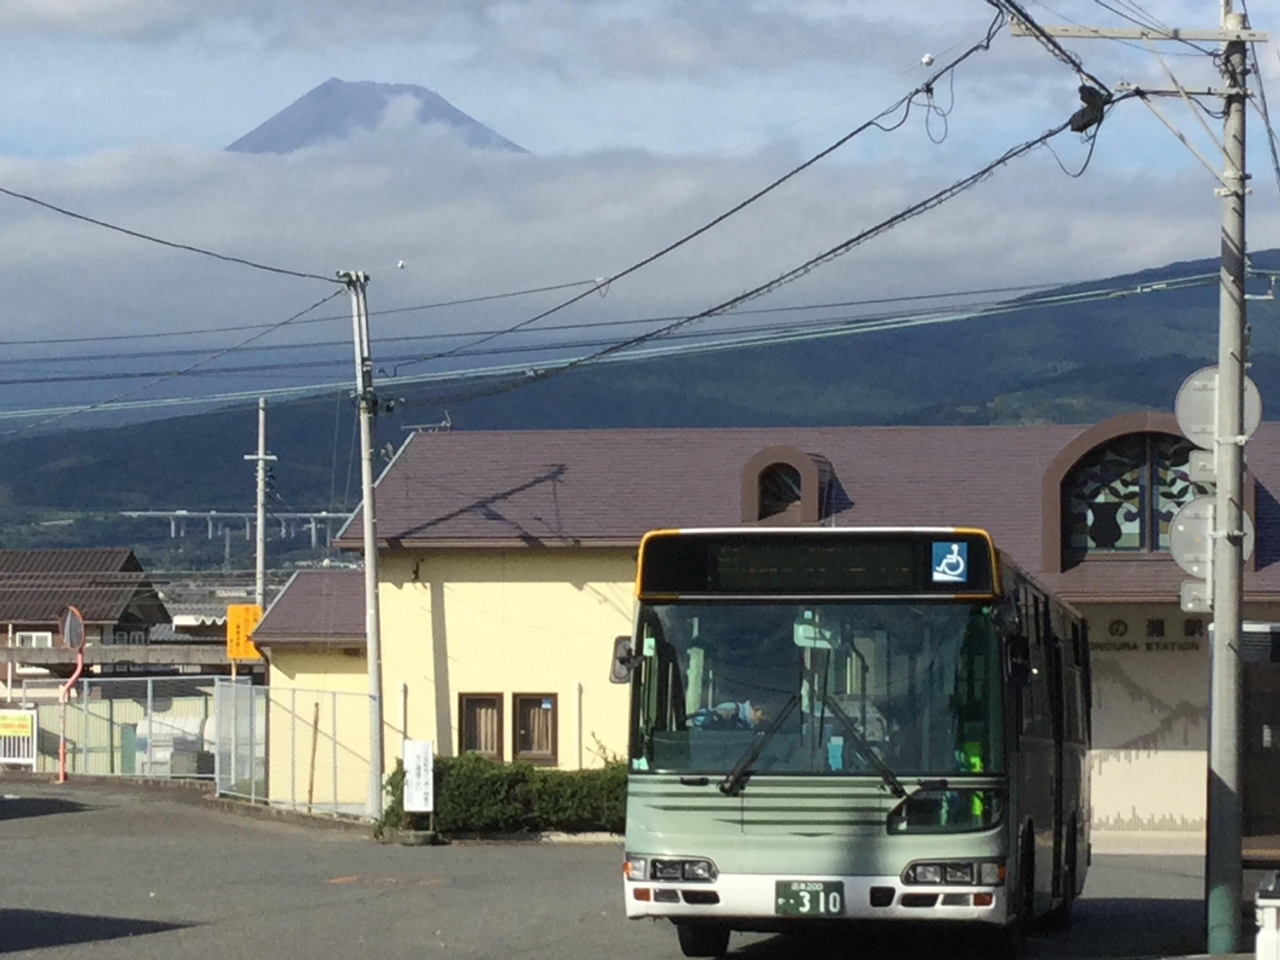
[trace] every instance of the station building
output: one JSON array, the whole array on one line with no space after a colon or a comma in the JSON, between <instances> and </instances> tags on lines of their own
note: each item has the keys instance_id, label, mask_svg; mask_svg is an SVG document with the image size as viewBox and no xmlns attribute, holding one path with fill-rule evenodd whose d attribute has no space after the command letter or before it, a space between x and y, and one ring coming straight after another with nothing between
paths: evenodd
<instances>
[{"instance_id":1,"label":"station building","mask_svg":"<svg viewBox=\"0 0 1280 960\"><path fill-rule=\"evenodd\" d=\"M1189 444L1170 415L1134 414L1084 426L931 427L469 432L411 434L377 483L384 703L406 705L395 735L434 740L443 754L465 750L574 769L626 754L627 692L607 681L612 639L632 630L634 567L640 537L654 528L774 524L979 526L989 530L1000 548L1088 619L1093 662L1093 828L1102 849L1195 849L1204 839L1210 617L1180 610L1180 586L1187 578L1169 553L1170 522L1181 505L1213 490L1188 476ZM1280 622L1280 426L1264 423L1247 446L1246 503L1257 536L1244 581L1245 619L1261 625L1245 646L1244 752L1246 833L1280 833L1280 701L1280 650L1265 625ZM334 638L319 621L312 628L294 623L288 642L270 652L272 685L365 684L361 638ZM361 521L357 514L337 543L359 550Z\"/></svg>"}]
</instances>

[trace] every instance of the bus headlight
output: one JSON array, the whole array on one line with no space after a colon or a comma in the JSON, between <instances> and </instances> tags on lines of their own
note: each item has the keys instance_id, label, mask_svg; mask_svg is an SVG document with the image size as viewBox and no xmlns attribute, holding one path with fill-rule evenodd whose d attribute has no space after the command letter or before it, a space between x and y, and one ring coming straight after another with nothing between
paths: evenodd
<instances>
[{"instance_id":1,"label":"bus headlight","mask_svg":"<svg viewBox=\"0 0 1280 960\"><path fill-rule=\"evenodd\" d=\"M634 881L647 879L647 863L645 858L639 857L627 856L624 861L623 873L625 878L630 881Z\"/></svg>"},{"instance_id":2,"label":"bus headlight","mask_svg":"<svg viewBox=\"0 0 1280 960\"><path fill-rule=\"evenodd\" d=\"M1005 866L1003 862L982 862L961 861L957 862L916 863L909 866L903 873L903 881L908 884L932 884L998 886L1005 882Z\"/></svg>"},{"instance_id":3,"label":"bus headlight","mask_svg":"<svg viewBox=\"0 0 1280 960\"><path fill-rule=\"evenodd\" d=\"M662 881L677 881L682 879L682 862L678 860L656 860L652 861L652 879Z\"/></svg>"},{"instance_id":4,"label":"bus headlight","mask_svg":"<svg viewBox=\"0 0 1280 960\"><path fill-rule=\"evenodd\" d=\"M941 883L943 879L943 866L939 864L917 864L907 869L906 879L909 883Z\"/></svg>"},{"instance_id":5,"label":"bus headlight","mask_svg":"<svg viewBox=\"0 0 1280 960\"><path fill-rule=\"evenodd\" d=\"M716 879L717 872L713 863L708 860L690 860L683 863L683 880L690 881L711 882Z\"/></svg>"},{"instance_id":6,"label":"bus headlight","mask_svg":"<svg viewBox=\"0 0 1280 960\"><path fill-rule=\"evenodd\" d=\"M678 859L671 858L653 859L648 863L648 874L644 872L645 861L641 858L629 858L629 878L634 880L645 879L666 882L714 882L718 876L718 870L711 860L700 858Z\"/></svg>"}]
</instances>

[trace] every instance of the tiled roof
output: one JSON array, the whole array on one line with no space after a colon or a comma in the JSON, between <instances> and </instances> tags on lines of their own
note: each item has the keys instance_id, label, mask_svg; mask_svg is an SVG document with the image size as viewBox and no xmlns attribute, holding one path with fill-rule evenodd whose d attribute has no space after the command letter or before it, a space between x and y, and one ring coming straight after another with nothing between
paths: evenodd
<instances>
[{"instance_id":1,"label":"tiled roof","mask_svg":"<svg viewBox=\"0 0 1280 960\"><path fill-rule=\"evenodd\" d=\"M1007 554L1068 597L1169 599L1186 577L1166 555L1089 561L1060 574L1042 571L1042 480L1052 460L1091 426L1037 425L997 427L861 427L794 429L422 432L411 437L377 483L379 539L389 548L519 546L635 545L646 530L665 527L736 526L741 521L740 472L749 458L766 446L789 445L830 460L837 482L829 514L834 525L970 525L988 528ZM1280 423L1263 423L1247 448L1250 472L1257 482L1257 572L1246 574L1246 596L1280 596L1280 506L1272 491L1280 492ZM358 511L339 539L344 546L360 547L361 520Z\"/></svg>"},{"instance_id":2,"label":"tiled roof","mask_svg":"<svg viewBox=\"0 0 1280 960\"><path fill-rule=\"evenodd\" d=\"M0 621L21 624L55 623L60 612L69 605L75 605L88 623L111 624L119 622L132 605L145 607L148 622L163 622L169 617L136 558L128 548L0 550Z\"/></svg>"},{"instance_id":3,"label":"tiled roof","mask_svg":"<svg viewBox=\"0 0 1280 960\"><path fill-rule=\"evenodd\" d=\"M362 570L342 569L298 571L269 609L253 633L253 642L266 647L324 642L339 646L363 646L365 642L364 574Z\"/></svg>"}]
</instances>

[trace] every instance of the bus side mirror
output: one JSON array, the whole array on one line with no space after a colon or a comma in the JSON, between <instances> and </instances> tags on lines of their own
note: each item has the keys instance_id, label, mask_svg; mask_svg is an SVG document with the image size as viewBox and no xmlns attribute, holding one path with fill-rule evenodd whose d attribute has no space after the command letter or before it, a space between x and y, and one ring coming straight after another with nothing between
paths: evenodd
<instances>
[{"instance_id":1,"label":"bus side mirror","mask_svg":"<svg viewBox=\"0 0 1280 960\"><path fill-rule=\"evenodd\" d=\"M1024 686L1029 683L1031 675L1031 655L1029 639L1024 635L1020 634L1008 637L1005 648L1006 660L1006 670L1009 682L1015 686Z\"/></svg>"},{"instance_id":2,"label":"bus side mirror","mask_svg":"<svg viewBox=\"0 0 1280 960\"><path fill-rule=\"evenodd\" d=\"M610 682L618 684L630 683L637 660L633 653L632 638L628 636L619 636L614 640L613 655L610 677Z\"/></svg>"}]
</instances>

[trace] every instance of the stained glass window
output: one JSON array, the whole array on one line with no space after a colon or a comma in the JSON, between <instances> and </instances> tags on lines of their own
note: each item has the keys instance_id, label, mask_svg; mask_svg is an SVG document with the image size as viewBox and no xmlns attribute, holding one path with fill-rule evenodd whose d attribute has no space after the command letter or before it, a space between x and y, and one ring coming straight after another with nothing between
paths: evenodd
<instances>
[{"instance_id":1,"label":"stained glass window","mask_svg":"<svg viewBox=\"0 0 1280 960\"><path fill-rule=\"evenodd\" d=\"M1092 552L1168 551L1170 522L1180 507L1196 497L1212 494L1212 486L1190 480L1187 461L1195 447L1184 438L1161 434L1131 434L1106 443L1083 457L1066 477L1063 487L1063 542L1067 553L1078 557Z\"/></svg>"}]
</instances>

